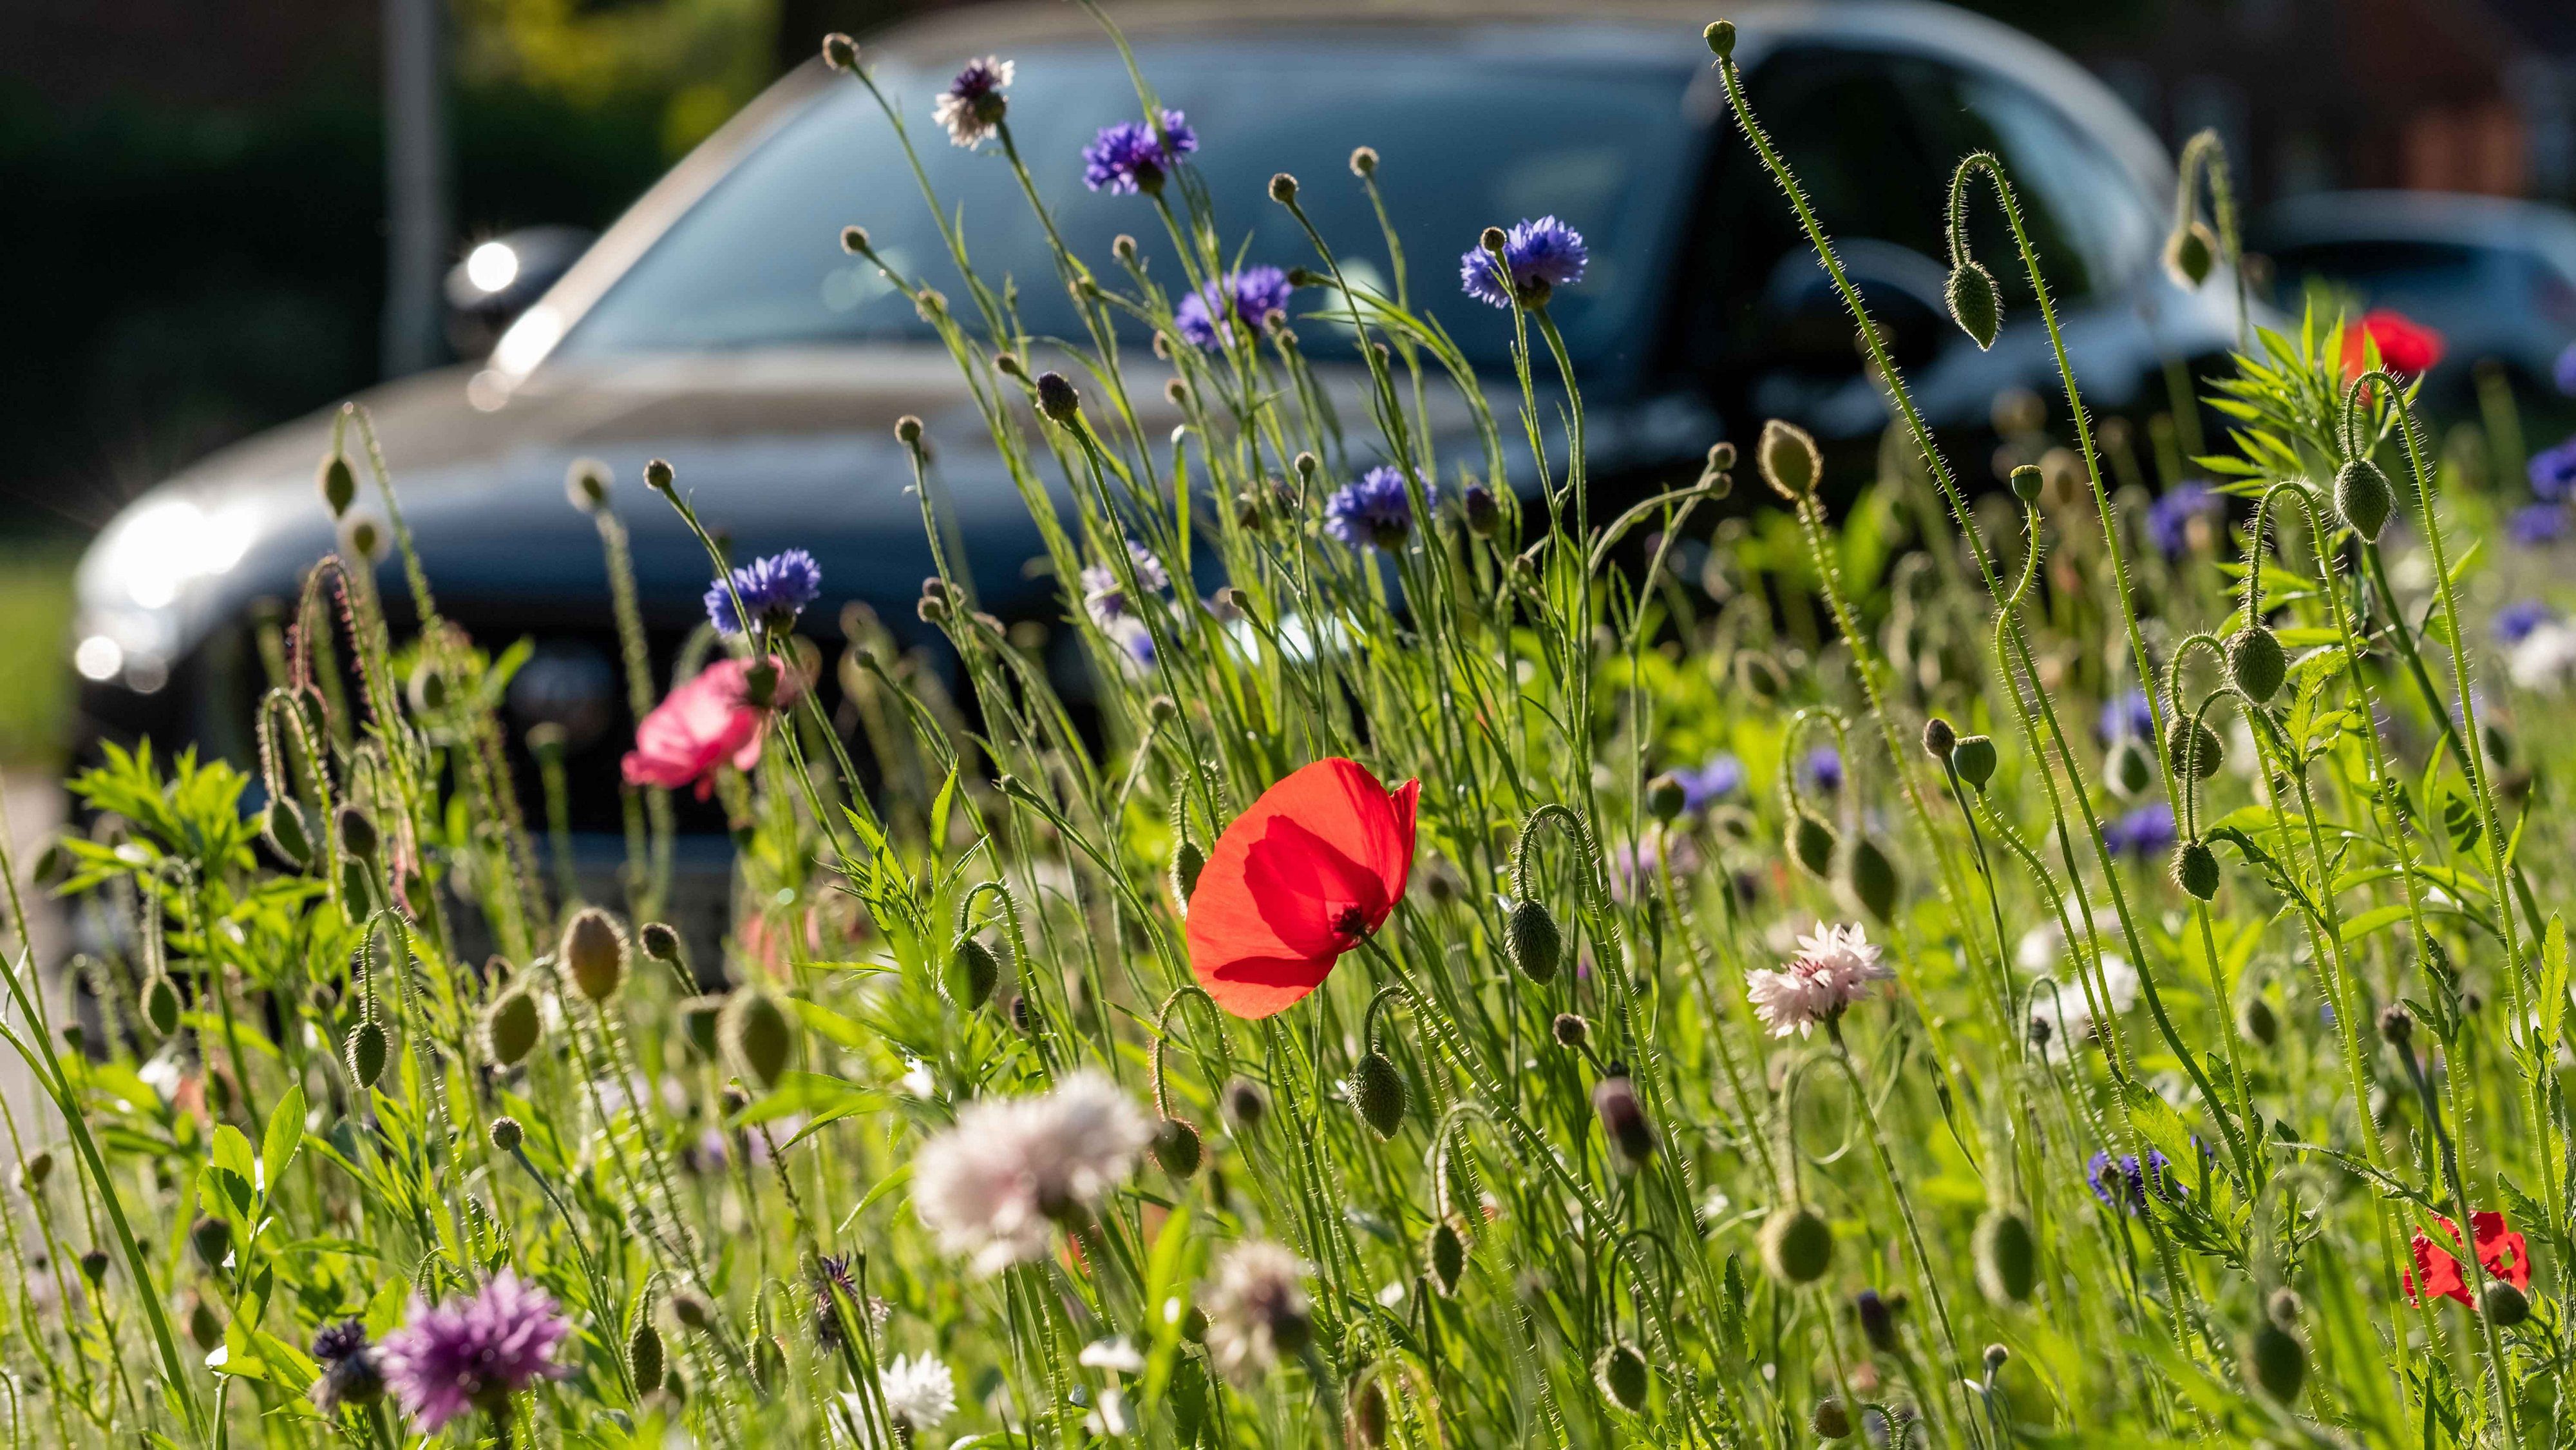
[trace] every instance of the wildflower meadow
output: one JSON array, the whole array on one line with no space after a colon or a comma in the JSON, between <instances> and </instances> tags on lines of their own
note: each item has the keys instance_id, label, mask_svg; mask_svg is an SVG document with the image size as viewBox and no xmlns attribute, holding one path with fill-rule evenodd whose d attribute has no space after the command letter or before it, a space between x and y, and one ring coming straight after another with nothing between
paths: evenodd
<instances>
[{"instance_id":1,"label":"wildflower meadow","mask_svg":"<svg viewBox=\"0 0 2576 1450\"><path fill-rule=\"evenodd\" d=\"M34 862L41 888L118 929L70 973L86 1017L26 953L8 961L6 1036L34 1088L7 1107L0 1418L15 1445L1256 1447L2571 1446L2568 884L2576 829L2557 809L2576 635L2511 539L2564 521L2576 458L2561 447L2520 472L2436 432L2415 403L2440 341L2396 317L2245 317L2240 353L2194 387L2227 429L2144 467L2131 423L2092 415L2060 341L2061 396L2017 403L1996 468L1945 453L1743 90L1724 20L1707 27L1714 76L1848 307L1891 420L1874 465L1762 419L1642 500L1596 501L1581 392L1549 306L1586 285L1585 217L1463 217L1446 256L1306 227L1303 256L1242 256L1245 217L1324 187L1403 187L1400 141L1250 196L1210 194L1192 159L1230 144L1137 85L1136 117L1083 138L1013 134L1014 57L975 61L936 99L879 92L867 53L830 37L834 84L869 88L906 147L969 147L1038 207L1050 167L1117 196L1180 263L1054 248L1055 277L978 274L972 232L934 196L855 196L843 239L937 329L1038 528L1090 691L1079 699L956 569L937 438L906 417L907 489L937 560L917 605L946 654L907 653L804 552L735 560L685 464L570 476L617 580L633 731L624 869L592 882L559 850L561 793L512 790L499 701L522 651L447 623L403 525L399 471L353 408L317 480L341 534L274 635L253 760L115 746L70 783L84 820ZM2014 305L2058 326L2003 163L1964 156L1949 188L1950 312L1983 345ZM675 509L708 548L706 624L675 663L646 652L621 519ZM672 910L673 796L713 801L733 833L728 929L707 940ZM2223 154L2195 141L2166 264L2193 285L2239 286ZM944 296L871 247L866 208L928 207L966 285ZM1509 351L1509 373L1481 378L1419 298L1458 287ZM1080 336L1029 336L1016 299L1049 286L1071 297ZM1967 217L1986 211L2022 245L1972 256Z\"/></svg>"}]
</instances>

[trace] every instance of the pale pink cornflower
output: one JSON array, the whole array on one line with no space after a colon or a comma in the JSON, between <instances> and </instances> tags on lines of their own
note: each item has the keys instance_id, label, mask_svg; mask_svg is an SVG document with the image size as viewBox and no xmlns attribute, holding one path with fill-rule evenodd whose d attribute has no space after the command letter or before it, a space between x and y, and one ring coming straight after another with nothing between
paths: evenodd
<instances>
[{"instance_id":1,"label":"pale pink cornflower","mask_svg":"<svg viewBox=\"0 0 2576 1450\"><path fill-rule=\"evenodd\" d=\"M1014 79L1015 63L998 57L986 57L966 64L953 80L950 89L935 98L934 116L938 124L947 130L953 145L973 149L995 132L1008 107L1003 92Z\"/></svg>"},{"instance_id":2,"label":"pale pink cornflower","mask_svg":"<svg viewBox=\"0 0 2576 1450\"><path fill-rule=\"evenodd\" d=\"M1237 1245L1218 1262L1213 1283L1203 1295L1200 1306L1207 1318L1206 1346L1217 1370L1240 1384L1256 1378L1283 1357L1301 1354L1312 1338L1311 1308L1302 1282L1310 1267L1290 1250L1272 1241L1258 1240Z\"/></svg>"},{"instance_id":3,"label":"pale pink cornflower","mask_svg":"<svg viewBox=\"0 0 2576 1450\"><path fill-rule=\"evenodd\" d=\"M1153 1128L1131 1098L1104 1074L1090 1068L1064 1079L1052 1092L1036 1097L978 1099L961 1110L953 1127L927 1141L915 1161L913 1195L916 1213L945 1251L966 1256L974 1273L985 1274L1046 1255L1052 1225L1084 1214L1131 1174Z\"/></svg>"},{"instance_id":4,"label":"pale pink cornflower","mask_svg":"<svg viewBox=\"0 0 2576 1450\"><path fill-rule=\"evenodd\" d=\"M1829 1024L1868 994L1872 983L1893 978L1894 972L1878 964L1881 949L1867 941L1862 926L1829 925L1798 939L1799 954L1783 969L1754 968L1747 973L1747 994L1758 1017L1775 1037L1810 1034L1817 1024Z\"/></svg>"},{"instance_id":5,"label":"pale pink cornflower","mask_svg":"<svg viewBox=\"0 0 2576 1450\"><path fill-rule=\"evenodd\" d=\"M553 1349L573 1331L554 1299L505 1268L473 1295L434 1307L415 1295L404 1325L386 1336L377 1349L378 1369L416 1429L430 1434L472 1409L505 1414L509 1397L541 1378L560 1377L569 1371L552 1360Z\"/></svg>"}]
</instances>

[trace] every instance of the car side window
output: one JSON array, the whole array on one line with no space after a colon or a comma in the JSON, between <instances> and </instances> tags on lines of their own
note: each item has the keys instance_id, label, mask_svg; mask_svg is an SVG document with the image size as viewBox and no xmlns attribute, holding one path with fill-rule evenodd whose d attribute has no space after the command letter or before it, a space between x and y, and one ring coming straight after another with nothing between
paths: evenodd
<instances>
[{"instance_id":1,"label":"car side window","mask_svg":"<svg viewBox=\"0 0 2576 1450\"><path fill-rule=\"evenodd\" d=\"M2065 304L2125 283L2154 258L2162 229L2156 206L2100 142L2073 124L2056 106L2021 84L1998 74L1945 67L1916 96L1925 109L1925 129L1942 155L1945 174L1972 151L1990 150L2003 159L2054 300ZM2008 300L2030 296L2024 269L1988 182L1980 177L1970 204L1970 237L1979 258L1996 277Z\"/></svg>"}]
</instances>

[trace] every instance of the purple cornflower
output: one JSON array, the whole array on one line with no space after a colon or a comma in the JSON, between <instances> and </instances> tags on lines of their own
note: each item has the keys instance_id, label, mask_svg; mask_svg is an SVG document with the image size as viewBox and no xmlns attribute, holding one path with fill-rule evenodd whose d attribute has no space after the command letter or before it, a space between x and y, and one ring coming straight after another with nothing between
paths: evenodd
<instances>
[{"instance_id":1,"label":"purple cornflower","mask_svg":"<svg viewBox=\"0 0 2576 1450\"><path fill-rule=\"evenodd\" d=\"M1551 215L1532 221L1526 219L1508 230L1499 261L1480 244L1462 254L1460 265L1462 287L1468 296L1496 307L1544 305L1553 289L1580 281L1588 264L1588 247L1581 235ZM1508 272L1508 289L1500 272Z\"/></svg>"},{"instance_id":2,"label":"purple cornflower","mask_svg":"<svg viewBox=\"0 0 2576 1450\"><path fill-rule=\"evenodd\" d=\"M1842 787L1844 776L1843 764L1837 748L1829 745L1816 747L1807 754L1803 763L1804 773L1812 787L1829 794L1838 794Z\"/></svg>"},{"instance_id":3,"label":"purple cornflower","mask_svg":"<svg viewBox=\"0 0 2576 1450\"><path fill-rule=\"evenodd\" d=\"M2115 854L2128 854L2142 860L2157 859L2170 850L2178 839L2174 815L2169 805L2162 802L2149 802L2103 824L2102 831L2105 846Z\"/></svg>"},{"instance_id":4,"label":"purple cornflower","mask_svg":"<svg viewBox=\"0 0 2576 1450\"><path fill-rule=\"evenodd\" d=\"M1293 290L1284 271L1278 267L1258 266L1227 274L1182 300L1175 311L1175 323L1182 337L1203 349L1218 348L1223 336L1230 336L1238 325L1256 334L1271 311L1284 312Z\"/></svg>"},{"instance_id":5,"label":"purple cornflower","mask_svg":"<svg viewBox=\"0 0 2576 1450\"><path fill-rule=\"evenodd\" d=\"M2532 456L2527 466L2527 476L2534 496L2542 502L2557 503L2566 501L2576 490L2576 437L2572 437ZM2576 354L2576 348L2571 348L2571 354Z\"/></svg>"},{"instance_id":6,"label":"purple cornflower","mask_svg":"<svg viewBox=\"0 0 2576 1450\"><path fill-rule=\"evenodd\" d=\"M361 1321L352 1319L324 1326L317 1332L312 1345L312 1355L322 1370L309 1392L310 1401L326 1415L334 1414L343 1405L367 1405L382 1397L386 1386Z\"/></svg>"},{"instance_id":7,"label":"purple cornflower","mask_svg":"<svg viewBox=\"0 0 2576 1450\"><path fill-rule=\"evenodd\" d=\"M717 630L726 636L747 633L745 618L735 610L735 596L752 621L773 631L785 629L820 592L821 578L819 566L807 550L791 549L732 570L729 577L712 583L705 596L706 613Z\"/></svg>"},{"instance_id":8,"label":"purple cornflower","mask_svg":"<svg viewBox=\"0 0 2576 1450\"><path fill-rule=\"evenodd\" d=\"M2519 644L2541 626L2556 620L2555 612L2547 605L2537 600L2524 599L2510 603L2497 613L2493 621L2493 629L2499 640L2508 645Z\"/></svg>"},{"instance_id":9,"label":"purple cornflower","mask_svg":"<svg viewBox=\"0 0 2576 1450\"><path fill-rule=\"evenodd\" d=\"M403 1326L386 1336L377 1354L383 1377L417 1430L433 1433L469 1410L503 1411L510 1396L541 1378L563 1376L566 1368L551 1361L552 1352L573 1330L553 1298L505 1269L473 1296L434 1307L415 1295Z\"/></svg>"},{"instance_id":10,"label":"purple cornflower","mask_svg":"<svg viewBox=\"0 0 2576 1450\"><path fill-rule=\"evenodd\" d=\"M1007 110L1007 99L1001 92L1012 82L1016 65L1010 61L990 56L967 63L957 74L949 89L934 100L934 118L949 134L953 145L973 149L994 132Z\"/></svg>"},{"instance_id":11,"label":"purple cornflower","mask_svg":"<svg viewBox=\"0 0 2576 1450\"><path fill-rule=\"evenodd\" d=\"M2087 1163L2087 1178L2094 1195L2107 1207L2124 1207L2132 1217L2145 1212L2151 1186L2157 1196L2170 1201L2189 1195L2189 1190L2173 1172L2169 1160L2159 1151L2151 1148L2146 1152L2143 1167L2137 1155L2123 1155L2115 1160L2109 1152L2097 1152Z\"/></svg>"},{"instance_id":12,"label":"purple cornflower","mask_svg":"<svg viewBox=\"0 0 2576 1450\"><path fill-rule=\"evenodd\" d=\"M2553 380L2558 390L2564 395L2576 396L2576 343L2571 343L2557 358L2553 367Z\"/></svg>"},{"instance_id":13,"label":"purple cornflower","mask_svg":"<svg viewBox=\"0 0 2576 1450\"><path fill-rule=\"evenodd\" d=\"M2125 737L2146 741L2152 740L2156 716L2150 698L2144 691L2133 689L2104 702L2097 718L2097 736L2106 745Z\"/></svg>"},{"instance_id":14,"label":"purple cornflower","mask_svg":"<svg viewBox=\"0 0 2576 1450\"><path fill-rule=\"evenodd\" d=\"M1166 109L1160 112L1161 135L1152 127L1140 121L1121 122L1101 129L1082 153L1085 164L1085 180L1090 189L1130 194L1158 195L1166 179L1184 157L1198 149L1195 134L1179 111Z\"/></svg>"},{"instance_id":15,"label":"purple cornflower","mask_svg":"<svg viewBox=\"0 0 2576 1450\"><path fill-rule=\"evenodd\" d=\"M2561 503L2535 503L2514 510L2507 518L2507 532L2513 543L2526 548L2540 548L2557 542L2565 536L2568 523L2567 509Z\"/></svg>"},{"instance_id":16,"label":"purple cornflower","mask_svg":"<svg viewBox=\"0 0 2576 1450\"><path fill-rule=\"evenodd\" d=\"M1105 630L1116 622L1133 616L1133 605L1114 568L1103 563L1083 567L1079 576L1086 611ZM1160 560L1135 539L1125 540L1136 578L1148 590L1159 592L1169 587L1168 573Z\"/></svg>"},{"instance_id":17,"label":"purple cornflower","mask_svg":"<svg viewBox=\"0 0 2576 1450\"><path fill-rule=\"evenodd\" d=\"M1326 528L1334 537L1354 548L1372 546L1391 551L1404 545L1412 526L1412 514L1405 473L1392 465L1380 465L1332 494L1326 502Z\"/></svg>"},{"instance_id":18,"label":"purple cornflower","mask_svg":"<svg viewBox=\"0 0 2576 1450\"><path fill-rule=\"evenodd\" d=\"M2149 506L2146 524L2151 539L2168 559L2178 559L2190 550L2192 540L2192 523L2197 520L2214 521L2224 517L2226 505L2222 496L2201 480L2185 480L2156 498Z\"/></svg>"},{"instance_id":19,"label":"purple cornflower","mask_svg":"<svg viewBox=\"0 0 2576 1450\"><path fill-rule=\"evenodd\" d=\"M1729 752L1717 752L1696 768L1684 767L1674 769L1669 773L1683 791L1685 814L1700 815L1721 798L1731 794L1743 784L1744 768L1740 760Z\"/></svg>"}]
</instances>

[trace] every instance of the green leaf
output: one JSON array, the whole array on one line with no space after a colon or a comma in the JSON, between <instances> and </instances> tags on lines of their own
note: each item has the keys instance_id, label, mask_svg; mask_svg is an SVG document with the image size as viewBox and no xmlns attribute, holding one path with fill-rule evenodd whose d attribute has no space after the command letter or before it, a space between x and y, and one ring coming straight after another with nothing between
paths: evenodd
<instances>
[{"instance_id":1,"label":"green leaf","mask_svg":"<svg viewBox=\"0 0 2576 1450\"><path fill-rule=\"evenodd\" d=\"M305 1096L300 1085L290 1085L269 1116L264 1135L259 1165L260 1175L258 1186L263 1195L273 1194L276 1186L301 1144L306 1106Z\"/></svg>"},{"instance_id":2,"label":"green leaf","mask_svg":"<svg viewBox=\"0 0 2576 1450\"><path fill-rule=\"evenodd\" d=\"M2541 976L2538 1009L2540 1043L2544 1050L2552 1050L2559 1039L2568 999L2570 956L2565 925L2562 916L2553 912L2546 929L2541 954Z\"/></svg>"},{"instance_id":3,"label":"green leaf","mask_svg":"<svg viewBox=\"0 0 2576 1450\"><path fill-rule=\"evenodd\" d=\"M2122 1091L2131 1123L2150 1146L2161 1152L2178 1170L2199 1160L2199 1156L2187 1127L2178 1113L2143 1083L2133 1078L2126 1082Z\"/></svg>"},{"instance_id":4,"label":"green leaf","mask_svg":"<svg viewBox=\"0 0 2576 1450\"><path fill-rule=\"evenodd\" d=\"M246 1184L257 1182L257 1161L246 1136L230 1124L220 1124L214 1130L209 1160L215 1168L232 1172Z\"/></svg>"}]
</instances>

